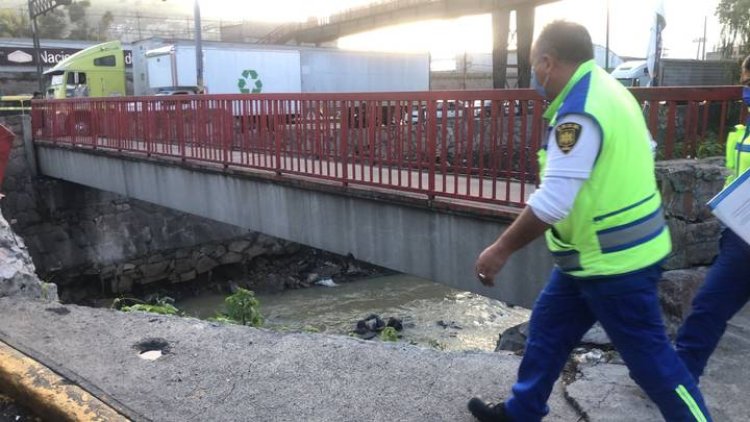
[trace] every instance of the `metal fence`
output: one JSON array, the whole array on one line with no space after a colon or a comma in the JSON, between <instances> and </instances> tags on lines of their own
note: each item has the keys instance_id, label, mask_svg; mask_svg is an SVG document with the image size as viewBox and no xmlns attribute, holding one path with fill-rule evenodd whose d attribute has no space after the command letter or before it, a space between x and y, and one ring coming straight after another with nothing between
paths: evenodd
<instances>
[{"instance_id":1,"label":"metal fence","mask_svg":"<svg viewBox=\"0 0 750 422\"><path fill-rule=\"evenodd\" d=\"M538 183L536 157L545 129L542 114L546 103L532 90L494 90L403 93L216 95L161 97L139 97L34 101L32 119L36 141L135 153L301 176L344 186L356 185L422 195L521 207ZM746 111L740 102L740 87L710 88L653 88L632 90L641 104L662 158L688 157L720 150L729 127L745 119Z\"/></svg>"}]
</instances>

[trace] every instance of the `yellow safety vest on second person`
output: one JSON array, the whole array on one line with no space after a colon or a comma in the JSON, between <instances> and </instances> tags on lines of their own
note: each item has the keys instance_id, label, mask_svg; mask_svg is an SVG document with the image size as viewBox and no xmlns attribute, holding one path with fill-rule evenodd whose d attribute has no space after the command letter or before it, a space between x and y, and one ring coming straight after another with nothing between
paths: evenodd
<instances>
[{"instance_id":1,"label":"yellow safety vest on second person","mask_svg":"<svg viewBox=\"0 0 750 422\"><path fill-rule=\"evenodd\" d=\"M547 244L554 256L557 266L565 273L579 277L591 277L623 274L645 268L664 259L671 252L671 239L663 214L660 194L656 183L649 134L640 107L627 89L598 66L592 60L582 64L545 113L556 133L551 136L563 152L574 147L579 133L575 133L575 127L555 126L556 121L569 113L589 116L599 127L602 133L600 151L590 176L579 191L570 214L546 232ZM540 168L543 174L546 161L546 150L540 152Z\"/></svg>"},{"instance_id":2,"label":"yellow safety vest on second person","mask_svg":"<svg viewBox=\"0 0 750 422\"><path fill-rule=\"evenodd\" d=\"M730 184L736 178L750 167L750 125L737 125L732 130L727 137L726 148L726 167L732 172L727 176L726 185Z\"/></svg>"}]
</instances>

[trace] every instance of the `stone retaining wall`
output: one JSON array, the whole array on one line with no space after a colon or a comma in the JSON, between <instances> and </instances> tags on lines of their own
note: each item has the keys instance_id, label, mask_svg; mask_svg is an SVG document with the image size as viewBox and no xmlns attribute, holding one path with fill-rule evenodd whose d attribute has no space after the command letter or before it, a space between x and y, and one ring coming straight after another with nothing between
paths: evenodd
<instances>
[{"instance_id":1,"label":"stone retaining wall","mask_svg":"<svg viewBox=\"0 0 750 422\"><path fill-rule=\"evenodd\" d=\"M658 162L656 167L657 179L663 197L665 213L672 235L673 251L664 266L669 270L684 269L711 264L718 251L718 240L720 232L720 223L711 213L706 203L722 189L726 175L722 158L709 158L701 160L675 160Z\"/></svg>"}]
</instances>

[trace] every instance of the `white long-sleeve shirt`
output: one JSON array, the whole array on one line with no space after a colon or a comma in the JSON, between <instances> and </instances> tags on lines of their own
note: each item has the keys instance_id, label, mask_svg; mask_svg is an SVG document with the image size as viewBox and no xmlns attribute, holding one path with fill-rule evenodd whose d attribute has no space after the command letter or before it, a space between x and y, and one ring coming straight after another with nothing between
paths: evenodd
<instances>
[{"instance_id":1,"label":"white long-sleeve shirt","mask_svg":"<svg viewBox=\"0 0 750 422\"><path fill-rule=\"evenodd\" d=\"M547 141L547 162L544 175L540 187L528 200L528 205L539 219L549 224L553 224L567 217L584 182L589 178L601 147L602 136L600 126L591 118L584 115L571 114L563 117L549 133ZM558 127L566 124L578 125L580 129L577 140L571 148L569 144L571 131L568 131L568 139L562 139L558 141Z\"/></svg>"}]
</instances>

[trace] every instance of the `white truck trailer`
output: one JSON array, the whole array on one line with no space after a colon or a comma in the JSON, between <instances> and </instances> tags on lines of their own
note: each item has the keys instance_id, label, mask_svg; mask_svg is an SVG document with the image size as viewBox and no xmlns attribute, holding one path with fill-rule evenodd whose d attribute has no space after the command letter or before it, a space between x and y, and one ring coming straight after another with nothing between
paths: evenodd
<instances>
[{"instance_id":1,"label":"white truck trailer","mask_svg":"<svg viewBox=\"0 0 750 422\"><path fill-rule=\"evenodd\" d=\"M208 43L203 46L204 90L210 94L380 92L428 91L430 74L428 54L402 54L347 51L327 48L316 48ZM147 95L163 93L190 92L197 88L195 46L188 42L178 42L166 44L151 40L134 44L134 86L136 95Z\"/></svg>"}]
</instances>

